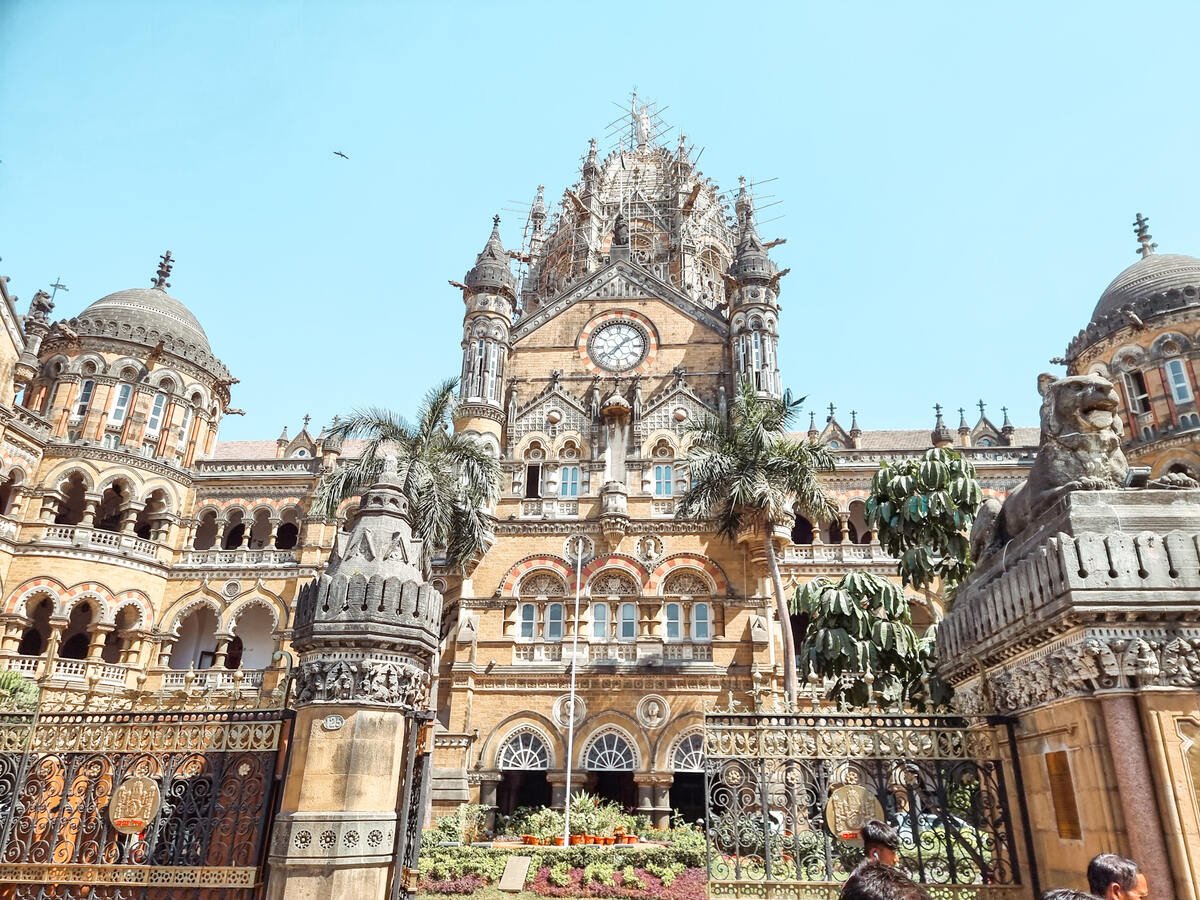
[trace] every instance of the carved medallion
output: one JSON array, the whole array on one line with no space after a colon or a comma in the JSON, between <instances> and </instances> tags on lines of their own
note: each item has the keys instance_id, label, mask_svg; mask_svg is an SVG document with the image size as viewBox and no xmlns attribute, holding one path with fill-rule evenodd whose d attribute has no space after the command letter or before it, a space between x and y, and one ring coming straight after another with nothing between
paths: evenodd
<instances>
[{"instance_id":1,"label":"carved medallion","mask_svg":"<svg viewBox=\"0 0 1200 900\"><path fill-rule=\"evenodd\" d=\"M115 829L124 834L136 834L142 831L154 820L161 804L161 792L158 784L153 779L143 776L134 776L124 780L113 792L109 804L109 817Z\"/></svg>"},{"instance_id":2,"label":"carved medallion","mask_svg":"<svg viewBox=\"0 0 1200 900\"><path fill-rule=\"evenodd\" d=\"M833 789L826 804L825 813L826 824L830 832L845 840L859 839L862 827L872 819L883 820L883 809L875 795L864 786L855 784L844 784Z\"/></svg>"}]
</instances>

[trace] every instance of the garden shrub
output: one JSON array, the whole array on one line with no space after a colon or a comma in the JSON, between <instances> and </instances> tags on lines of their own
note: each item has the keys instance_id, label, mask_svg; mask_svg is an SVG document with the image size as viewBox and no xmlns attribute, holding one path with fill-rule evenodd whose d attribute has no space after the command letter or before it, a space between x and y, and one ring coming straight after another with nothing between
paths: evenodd
<instances>
[{"instance_id":1,"label":"garden shrub","mask_svg":"<svg viewBox=\"0 0 1200 900\"><path fill-rule=\"evenodd\" d=\"M547 876L547 880L552 884L559 887L565 887L572 884L571 867L564 862L549 867ZM535 871L531 865L531 873Z\"/></svg>"},{"instance_id":2,"label":"garden shrub","mask_svg":"<svg viewBox=\"0 0 1200 900\"><path fill-rule=\"evenodd\" d=\"M594 883L609 886L615 886L614 878L615 870L613 865L601 862L592 862L585 866L583 872L583 881L586 885Z\"/></svg>"}]
</instances>

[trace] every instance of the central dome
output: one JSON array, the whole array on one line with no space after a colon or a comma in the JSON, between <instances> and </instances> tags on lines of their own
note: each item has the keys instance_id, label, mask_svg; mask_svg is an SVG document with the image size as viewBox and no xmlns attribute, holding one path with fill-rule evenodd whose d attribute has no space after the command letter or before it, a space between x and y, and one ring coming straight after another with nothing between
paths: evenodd
<instances>
[{"instance_id":1,"label":"central dome","mask_svg":"<svg viewBox=\"0 0 1200 900\"><path fill-rule=\"evenodd\" d=\"M1200 286L1200 259L1185 255L1150 253L1120 273L1108 286L1101 297L1092 315L1092 321L1097 322L1125 306L1138 300L1174 290L1187 290L1189 297L1194 299Z\"/></svg>"},{"instance_id":2,"label":"central dome","mask_svg":"<svg viewBox=\"0 0 1200 900\"><path fill-rule=\"evenodd\" d=\"M192 345L207 355L212 352L206 333L192 312L180 301L157 287L122 290L106 296L94 302L77 317L82 320L101 316L107 323L115 321L118 327L117 336L152 345L163 339L168 344Z\"/></svg>"}]
</instances>

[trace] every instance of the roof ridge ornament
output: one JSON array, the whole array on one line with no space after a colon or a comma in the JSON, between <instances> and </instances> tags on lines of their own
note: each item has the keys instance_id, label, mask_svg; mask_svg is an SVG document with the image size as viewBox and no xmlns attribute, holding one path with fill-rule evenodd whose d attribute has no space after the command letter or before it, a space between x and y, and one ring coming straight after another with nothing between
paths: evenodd
<instances>
[{"instance_id":1,"label":"roof ridge ornament","mask_svg":"<svg viewBox=\"0 0 1200 900\"><path fill-rule=\"evenodd\" d=\"M170 287L170 283L167 279L169 278L172 271L174 262L171 251L169 250L160 256L160 263L157 270L156 275L152 280L152 286L165 292L165 288Z\"/></svg>"},{"instance_id":2,"label":"roof ridge ornament","mask_svg":"<svg viewBox=\"0 0 1200 900\"><path fill-rule=\"evenodd\" d=\"M1136 216L1133 225L1139 244L1137 252L1143 259L1154 253L1158 245L1152 242L1152 236L1148 229L1149 219L1139 212Z\"/></svg>"}]
</instances>

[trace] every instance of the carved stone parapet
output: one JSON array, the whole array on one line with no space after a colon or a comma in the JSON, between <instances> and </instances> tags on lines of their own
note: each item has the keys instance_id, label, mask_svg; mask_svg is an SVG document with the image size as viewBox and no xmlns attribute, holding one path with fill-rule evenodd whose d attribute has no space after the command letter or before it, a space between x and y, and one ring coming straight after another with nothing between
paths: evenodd
<instances>
[{"instance_id":1,"label":"carved stone parapet","mask_svg":"<svg viewBox=\"0 0 1200 900\"><path fill-rule=\"evenodd\" d=\"M392 709L412 710L425 708L431 680L428 671L416 661L399 656L387 657L355 651L340 652L324 650L315 658L313 653L303 655L296 675L296 702L298 706L322 703L380 706Z\"/></svg>"}]
</instances>

